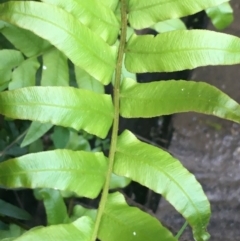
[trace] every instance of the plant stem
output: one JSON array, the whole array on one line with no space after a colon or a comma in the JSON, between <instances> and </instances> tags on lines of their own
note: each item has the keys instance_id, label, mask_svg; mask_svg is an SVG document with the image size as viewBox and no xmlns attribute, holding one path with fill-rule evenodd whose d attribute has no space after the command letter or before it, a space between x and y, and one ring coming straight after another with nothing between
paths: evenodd
<instances>
[{"instance_id":1,"label":"plant stem","mask_svg":"<svg viewBox=\"0 0 240 241\"><path fill-rule=\"evenodd\" d=\"M109 162L107 174L100 202L96 219L92 237L91 241L95 241L97 237L99 229L102 216L106 205L108 194L110 181L114 163L114 159L116 150L118 133L119 123L120 90L121 76L122 67L124 55L124 50L126 42L127 24L127 15L126 0L121 0L121 31L119 47L115 74L114 89L113 93L114 115L113 126L112 131L110 148L109 157Z\"/></svg>"},{"instance_id":2,"label":"plant stem","mask_svg":"<svg viewBox=\"0 0 240 241\"><path fill-rule=\"evenodd\" d=\"M177 240L178 240L188 225L188 224L187 220L178 232L175 237Z\"/></svg>"},{"instance_id":3,"label":"plant stem","mask_svg":"<svg viewBox=\"0 0 240 241\"><path fill-rule=\"evenodd\" d=\"M21 135L20 135L11 143L1 152L0 153L0 157L5 155L8 149L9 149L14 145L25 136L28 130L27 128Z\"/></svg>"}]
</instances>

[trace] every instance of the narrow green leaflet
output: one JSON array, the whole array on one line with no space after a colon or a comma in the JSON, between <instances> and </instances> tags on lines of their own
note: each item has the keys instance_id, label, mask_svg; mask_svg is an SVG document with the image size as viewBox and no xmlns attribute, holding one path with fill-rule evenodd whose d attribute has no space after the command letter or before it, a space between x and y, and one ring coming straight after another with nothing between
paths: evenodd
<instances>
[{"instance_id":1,"label":"narrow green leaflet","mask_svg":"<svg viewBox=\"0 0 240 241\"><path fill-rule=\"evenodd\" d=\"M17 89L19 88L31 86L35 86L36 73L39 67L40 67L40 63L38 61L36 57L32 58L29 58L24 61L15 69L14 70L12 74L12 80L9 84L9 90Z\"/></svg>"},{"instance_id":2,"label":"narrow green leaflet","mask_svg":"<svg viewBox=\"0 0 240 241\"><path fill-rule=\"evenodd\" d=\"M8 23L4 22L4 26L0 31L15 47L17 49L18 49L28 57L32 57L40 54L45 50L50 47L50 43L47 41L39 37L33 33L27 30L18 27Z\"/></svg>"},{"instance_id":3,"label":"narrow green leaflet","mask_svg":"<svg viewBox=\"0 0 240 241\"><path fill-rule=\"evenodd\" d=\"M95 198L99 193L105 181L105 177L107 169L107 161L102 153L93 153L80 151L62 150L57 150L53 151L48 151L25 155L21 157L13 159L0 163L0 185L9 188L50 188L74 192L78 195L90 198Z\"/></svg>"},{"instance_id":4,"label":"narrow green leaflet","mask_svg":"<svg viewBox=\"0 0 240 241\"><path fill-rule=\"evenodd\" d=\"M151 35L139 36L133 35L128 42L126 48L126 53L125 64L127 69L131 72L137 73L154 72L167 72L178 71L186 69L192 69L200 66L213 65L231 65L240 63L240 38L231 35L205 30L178 30L160 34L155 37Z\"/></svg>"},{"instance_id":5,"label":"narrow green leaflet","mask_svg":"<svg viewBox=\"0 0 240 241\"><path fill-rule=\"evenodd\" d=\"M217 29L221 30L227 27L232 23L234 18L233 14L233 10L231 6L228 2L227 2L218 6L206 9L206 12L207 14L210 18L213 24Z\"/></svg>"},{"instance_id":6,"label":"narrow green leaflet","mask_svg":"<svg viewBox=\"0 0 240 241\"><path fill-rule=\"evenodd\" d=\"M104 84L108 84L110 81L115 68L116 48L114 47L110 47L103 39L93 32L72 15L64 10L51 4L42 3L31 1L21 1L19 2L11 2L0 4L0 20L5 21L31 31L42 38L46 39L61 51L76 65L82 68Z\"/></svg>"},{"instance_id":7,"label":"narrow green leaflet","mask_svg":"<svg viewBox=\"0 0 240 241\"><path fill-rule=\"evenodd\" d=\"M57 190L44 188L42 189L38 189L34 190L35 197L39 200L42 200L44 205L45 210L47 217L47 225L51 225L65 223L69 223L70 221L68 215L67 209L63 198L59 190Z\"/></svg>"},{"instance_id":8,"label":"narrow green leaflet","mask_svg":"<svg viewBox=\"0 0 240 241\"><path fill-rule=\"evenodd\" d=\"M160 22L159 22L152 26L151 29L153 29L159 33L167 32L172 31L178 30L182 30L186 29L186 27L183 21L179 19L171 19L167 20L164 21Z\"/></svg>"},{"instance_id":9,"label":"narrow green leaflet","mask_svg":"<svg viewBox=\"0 0 240 241\"><path fill-rule=\"evenodd\" d=\"M5 50L0 50L0 64L1 62L0 69L0 77L1 75L0 81L0 85L2 85L10 80L12 76L12 69L21 64L24 60L22 53L16 50L11 50L3 49Z\"/></svg>"},{"instance_id":10,"label":"narrow green leaflet","mask_svg":"<svg viewBox=\"0 0 240 241\"><path fill-rule=\"evenodd\" d=\"M69 129L61 126L54 126L54 130L52 136L51 134L51 138L55 147L55 149L61 149L66 148L66 146L68 142L70 136L70 132Z\"/></svg>"},{"instance_id":11,"label":"narrow green leaflet","mask_svg":"<svg viewBox=\"0 0 240 241\"><path fill-rule=\"evenodd\" d=\"M122 87L120 107L120 112L123 117L131 118L142 117L151 117L191 111L212 115L218 116L218 117L234 121L238 123L240 122L240 105L224 93L215 87L203 82L186 81L182 80L176 81L172 80L168 81L162 81L147 83L143 83L139 84L132 80L126 79Z\"/></svg>"},{"instance_id":12,"label":"narrow green leaflet","mask_svg":"<svg viewBox=\"0 0 240 241\"><path fill-rule=\"evenodd\" d=\"M163 20L178 18L196 13L208 8L213 7L225 2L227 2L230 0L187 0L183 1L175 0L168 1L170 0L129 0L128 8L129 16L129 20L130 24L133 28L140 29L148 27L160 21L165 21Z\"/></svg>"},{"instance_id":13,"label":"narrow green leaflet","mask_svg":"<svg viewBox=\"0 0 240 241\"><path fill-rule=\"evenodd\" d=\"M52 126L52 124L50 123L42 123L35 121L33 121L30 126L25 137L24 138L21 144L21 147L24 147L32 143L38 139L46 133Z\"/></svg>"},{"instance_id":14,"label":"narrow green leaflet","mask_svg":"<svg viewBox=\"0 0 240 241\"><path fill-rule=\"evenodd\" d=\"M158 193L162 194L176 209L176 210L182 214L192 228L196 240L199 241L207 240L209 236L206 230L210 216L210 205L207 198L204 193L201 186L192 174L187 171L177 159L173 158L170 154L156 147L140 142L130 131L124 131L118 140L114 168L114 172L119 175L126 176Z\"/></svg>"},{"instance_id":15,"label":"narrow green leaflet","mask_svg":"<svg viewBox=\"0 0 240 241\"><path fill-rule=\"evenodd\" d=\"M94 224L90 217L83 217L79 219L78 219L72 223L68 224L64 224L54 225L47 227L36 228L29 231L25 233L21 236L18 238L14 239L14 241L47 241L74 241L79 240L84 241L88 241L90 240Z\"/></svg>"},{"instance_id":16,"label":"narrow green leaflet","mask_svg":"<svg viewBox=\"0 0 240 241\"><path fill-rule=\"evenodd\" d=\"M103 94L105 92L103 84L98 81L93 77L85 71L82 69L76 66L75 67L75 74L78 87L82 89L90 90L97 93L101 93Z\"/></svg>"},{"instance_id":17,"label":"narrow green leaflet","mask_svg":"<svg viewBox=\"0 0 240 241\"><path fill-rule=\"evenodd\" d=\"M66 127L71 127L77 130L82 129L92 134L94 134L102 138L105 138L111 126L113 118L113 106L111 98L109 95L103 95L92 92L86 90L82 90L70 87L28 87L26 88L18 89L10 91L7 91L0 93L0 113L8 117L16 119L27 119L35 121L51 123L56 125L60 125Z\"/></svg>"},{"instance_id":18,"label":"narrow green leaflet","mask_svg":"<svg viewBox=\"0 0 240 241\"><path fill-rule=\"evenodd\" d=\"M13 205L1 199L0 200L0 215L3 216L13 217L14 218L23 220L27 220L31 219L31 215L27 212L25 210L21 209L20 208Z\"/></svg>"},{"instance_id":19,"label":"narrow green leaflet","mask_svg":"<svg viewBox=\"0 0 240 241\"><path fill-rule=\"evenodd\" d=\"M122 194L119 193L109 194L108 199L101 223L99 233L99 239L103 241L108 241L112 240L117 241L141 241L145 240L157 241L161 240L168 241L177 241L172 235L169 230L162 226L160 222L157 219L135 207L129 207L126 202Z\"/></svg>"},{"instance_id":20,"label":"narrow green leaflet","mask_svg":"<svg viewBox=\"0 0 240 241\"><path fill-rule=\"evenodd\" d=\"M69 79L68 64L67 57L61 52L57 49L53 48L43 54L42 76L41 81L41 85L44 86L68 86L69 84Z\"/></svg>"},{"instance_id":21,"label":"narrow green leaflet","mask_svg":"<svg viewBox=\"0 0 240 241\"><path fill-rule=\"evenodd\" d=\"M73 15L83 24L88 27L94 32L98 35L102 37L104 41L105 41L112 45L116 42L118 36L119 30L119 24L112 10L101 2L97 0L80 1L76 0L41 0L44 2L56 5L64 9L69 12ZM97 9L97 12L94 10Z\"/></svg>"}]
</instances>

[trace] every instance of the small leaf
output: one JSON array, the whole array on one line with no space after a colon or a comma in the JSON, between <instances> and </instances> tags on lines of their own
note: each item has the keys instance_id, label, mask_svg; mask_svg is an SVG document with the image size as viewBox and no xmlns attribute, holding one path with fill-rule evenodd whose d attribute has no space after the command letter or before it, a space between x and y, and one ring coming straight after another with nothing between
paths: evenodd
<instances>
[{"instance_id":1,"label":"small leaf","mask_svg":"<svg viewBox=\"0 0 240 241\"><path fill-rule=\"evenodd\" d=\"M40 64L37 59L38 58L29 58L24 61L13 71L12 76L12 80L9 85L9 90L17 89L20 88L24 87L33 86L35 85L35 78L37 70L40 66Z\"/></svg>"},{"instance_id":2,"label":"small leaf","mask_svg":"<svg viewBox=\"0 0 240 241\"><path fill-rule=\"evenodd\" d=\"M129 16L129 20L130 24L133 28L140 29L148 27L155 23L169 19L173 19L178 18L196 13L208 8L221 4L230 0L187 0L183 1L175 0L168 1L164 0L150 0L146 1L142 0L129 0L128 8Z\"/></svg>"},{"instance_id":3,"label":"small leaf","mask_svg":"<svg viewBox=\"0 0 240 241\"><path fill-rule=\"evenodd\" d=\"M47 227L36 228L29 231L25 233L21 236L13 240L17 241L50 241L73 241L78 240L85 241L89 241L91 237L94 224L90 217L83 217L70 224L64 224L54 225Z\"/></svg>"},{"instance_id":4,"label":"small leaf","mask_svg":"<svg viewBox=\"0 0 240 241\"><path fill-rule=\"evenodd\" d=\"M100 137L105 138L111 126L113 118L113 107L111 97L108 95L101 95L86 90L82 90L70 87L28 87L11 91L7 91L0 93L0 113L8 117L18 119L26 119L59 125L66 127L71 127L77 130L82 129L92 134L98 135Z\"/></svg>"},{"instance_id":5,"label":"small leaf","mask_svg":"<svg viewBox=\"0 0 240 241\"><path fill-rule=\"evenodd\" d=\"M227 27L232 23L234 18L233 14L233 10L231 6L228 2L221 4L218 6L206 9L206 12L208 16L209 16L211 20L213 25L218 29L221 30Z\"/></svg>"},{"instance_id":6,"label":"small leaf","mask_svg":"<svg viewBox=\"0 0 240 241\"><path fill-rule=\"evenodd\" d=\"M197 181L195 177L185 169L179 161L163 150L141 142L129 131L124 131L122 135L118 138L116 156L115 154L114 172L118 175L128 177L141 184L164 196L166 200L170 202L184 217L192 228L196 240L202 241L204 240L208 240L209 235L206 231L210 216L210 205L206 196L203 191L201 186Z\"/></svg>"},{"instance_id":7,"label":"small leaf","mask_svg":"<svg viewBox=\"0 0 240 241\"><path fill-rule=\"evenodd\" d=\"M0 19L2 20L33 32L40 37L47 40L61 51L76 65L82 68L104 84L108 84L111 80L115 68L116 48L110 46L96 34L92 32L89 28L82 24L72 15L64 10L53 5L31 1L21 1L19 2L8 2L0 5Z\"/></svg>"},{"instance_id":8,"label":"small leaf","mask_svg":"<svg viewBox=\"0 0 240 241\"><path fill-rule=\"evenodd\" d=\"M139 241L146 240L157 241L161 240L168 241L177 241L172 235L166 228L162 226L158 220L150 215L134 207L129 207L125 201L124 197L119 193L115 193L113 194L109 194L108 199L101 222L99 233L99 239L104 241L108 241L112 240L117 241Z\"/></svg>"},{"instance_id":9,"label":"small leaf","mask_svg":"<svg viewBox=\"0 0 240 241\"><path fill-rule=\"evenodd\" d=\"M195 68L200 66L213 65L231 65L240 63L240 38L231 35L205 30L178 30L160 34L155 37L152 35L139 36L133 35L127 43L125 63L127 69L131 72L137 73L154 72L169 72Z\"/></svg>"},{"instance_id":10,"label":"small leaf","mask_svg":"<svg viewBox=\"0 0 240 241\"><path fill-rule=\"evenodd\" d=\"M83 136L78 134L76 131L72 130L69 131L69 136L68 141L65 147L67 149L76 150L91 151L91 147L88 140Z\"/></svg>"},{"instance_id":11,"label":"small leaf","mask_svg":"<svg viewBox=\"0 0 240 241\"><path fill-rule=\"evenodd\" d=\"M30 126L28 130L26 135L23 140L20 147L24 147L32 143L44 135L52 126L52 124L50 123L42 123L35 121L33 121Z\"/></svg>"},{"instance_id":12,"label":"small leaf","mask_svg":"<svg viewBox=\"0 0 240 241\"><path fill-rule=\"evenodd\" d=\"M40 189L34 190L35 197L39 200L43 200L44 205L47 216L47 224L50 225L65 223L69 223L69 219L66 206L59 190L48 189L44 188L45 189Z\"/></svg>"},{"instance_id":13,"label":"small leaf","mask_svg":"<svg viewBox=\"0 0 240 241\"><path fill-rule=\"evenodd\" d=\"M151 117L191 111L207 114L234 121L238 123L240 122L240 105L227 95L215 87L203 82L186 81L182 80L176 81L162 81L147 83L143 83L139 84L127 78L124 82L121 93L120 112L123 117L131 118L142 117Z\"/></svg>"},{"instance_id":14,"label":"small leaf","mask_svg":"<svg viewBox=\"0 0 240 241\"><path fill-rule=\"evenodd\" d=\"M98 81L90 75L87 72L80 68L76 66L75 67L75 74L77 83L79 88L93 91L94 92L103 94L105 92L103 84Z\"/></svg>"},{"instance_id":15,"label":"small leaf","mask_svg":"<svg viewBox=\"0 0 240 241\"><path fill-rule=\"evenodd\" d=\"M39 139L35 141L29 145L28 149L28 153L35 153L44 151L44 144L42 140L40 139Z\"/></svg>"},{"instance_id":16,"label":"small leaf","mask_svg":"<svg viewBox=\"0 0 240 241\"><path fill-rule=\"evenodd\" d=\"M31 219L31 215L27 212L25 210L21 209L20 208L13 205L5 201L0 199L0 215L3 216L13 217L14 218L23 220L27 220Z\"/></svg>"},{"instance_id":17,"label":"small leaf","mask_svg":"<svg viewBox=\"0 0 240 241\"><path fill-rule=\"evenodd\" d=\"M20 51L14 50L10 50L3 49L5 50L0 50L0 64L1 62L0 71L0 76L1 76L0 80L0 84L2 85L6 82L10 80L12 76L12 69L21 64L24 60L24 58Z\"/></svg>"},{"instance_id":18,"label":"small leaf","mask_svg":"<svg viewBox=\"0 0 240 241\"><path fill-rule=\"evenodd\" d=\"M164 21L160 22L159 22L152 26L151 29L153 29L158 32L160 33L172 31L178 30L182 30L186 29L186 27L183 21L179 19L171 19L167 20Z\"/></svg>"},{"instance_id":19,"label":"small leaf","mask_svg":"<svg viewBox=\"0 0 240 241\"><path fill-rule=\"evenodd\" d=\"M77 195L91 198L95 198L99 193L103 185L107 168L107 163L106 159L102 153L92 153L80 151L62 150L57 150L53 151L47 151L34 154L30 154L17 158L6 161L0 164L0 185L10 188L17 188L21 187L28 188L50 188L75 192Z\"/></svg>"},{"instance_id":20,"label":"small leaf","mask_svg":"<svg viewBox=\"0 0 240 241\"><path fill-rule=\"evenodd\" d=\"M69 130L67 128L59 126L55 126L54 129L54 131L51 137L52 137L52 140L55 147L55 149L61 149L65 148L68 142L70 134Z\"/></svg>"},{"instance_id":21,"label":"small leaf","mask_svg":"<svg viewBox=\"0 0 240 241\"><path fill-rule=\"evenodd\" d=\"M75 17L83 24L88 27L94 32L98 35L102 37L104 41L108 42L111 45L115 43L117 39L119 31L119 24L112 10L97 0L80 1L76 0L67 0L69 1L61 0L43 0L43 2L53 4L58 6L71 13ZM94 9L97 9L97 15L96 13Z\"/></svg>"},{"instance_id":22,"label":"small leaf","mask_svg":"<svg viewBox=\"0 0 240 241\"><path fill-rule=\"evenodd\" d=\"M43 61L42 72L41 85L44 86L68 86L69 84L69 79L68 64L66 56L57 49L56 48L52 48L52 49L48 51L43 54Z\"/></svg>"},{"instance_id":23,"label":"small leaf","mask_svg":"<svg viewBox=\"0 0 240 241\"><path fill-rule=\"evenodd\" d=\"M131 180L131 179L125 177L119 176L113 173L112 172L110 183L110 189L123 188L124 188L130 184Z\"/></svg>"},{"instance_id":24,"label":"small leaf","mask_svg":"<svg viewBox=\"0 0 240 241\"><path fill-rule=\"evenodd\" d=\"M29 31L10 24L3 22L3 26L5 26L1 29L1 33L18 49L25 55L28 57L31 57L36 56L40 54L45 50L50 47L50 43L43 39L39 37L33 33Z\"/></svg>"},{"instance_id":25,"label":"small leaf","mask_svg":"<svg viewBox=\"0 0 240 241\"><path fill-rule=\"evenodd\" d=\"M97 210L95 209L89 209L84 207L80 205L75 205L73 209L73 213L71 217L71 221L72 220L76 221L75 220L81 217L86 216L90 217L94 222L97 214Z\"/></svg>"}]
</instances>

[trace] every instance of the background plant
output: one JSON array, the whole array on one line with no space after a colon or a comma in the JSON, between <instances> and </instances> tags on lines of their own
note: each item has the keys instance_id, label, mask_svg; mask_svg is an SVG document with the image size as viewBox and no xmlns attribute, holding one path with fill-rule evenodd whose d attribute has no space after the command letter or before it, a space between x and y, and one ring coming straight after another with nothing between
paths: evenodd
<instances>
[{"instance_id":1,"label":"background plant","mask_svg":"<svg viewBox=\"0 0 240 241\"><path fill-rule=\"evenodd\" d=\"M118 192L108 193L110 188L112 172L125 178L120 179L120 186L125 186L130 179L136 181L161 194L182 214L192 228L195 240L207 240L209 236L206 229L210 216L210 205L199 183L179 162L165 151L140 141L127 129L118 137L119 115L126 118L145 118L181 112L192 111L215 115L239 123L240 107L236 102L216 88L205 83L189 81L157 81L150 83L140 84L135 81L135 73L154 72L168 72L208 65L235 64L240 62L239 52L240 40L236 37L208 31L192 30L181 30L164 33L155 37L149 35L143 36L135 35L133 29L147 28L166 20L178 18L206 9L211 19L216 19L213 13L221 9L220 4L230 7L226 1L188 1L184 3L152 0L147 2L134 0L124 1L107 0L75 1L45 0L41 2L25 1L8 2L0 5L1 32L9 41L10 47L0 51L1 65L1 90L9 89L0 94L0 113L8 118L34 120L28 130L22 146L26 146L35 141L55 125L52 139L55 150L44 151L39 142L31 147L38 153L17 157L0 164L0 182L3 188L33 188L37 199L43 200L47 216L47 226L31 230L22 235L23 230L13 226L2 234L6 240L95 240L97 237L102 240L159 240L176 240L172 233L160 224L158 220L137 208L128 206L123 196ZM98 210L88 210L76 204L70 214L64 202L65 197L77 196L95 199L98 195L103 189ZM102 152L92 153L89 141L92 137L85 132L105 139L112 126L110 150L108 158ZM29 215L22 210L14 209L15 218L28 219ZM104 94L104 86L112 82L114 87L113 97L109 94ZM6 211L13 207L0 210L3 217L14 216ZM27 153L27 149L19 149L17 156ZM69 69L76 81L69 81ZM11 121L3 123L7 128L11 130ZM225 25L232 21L225 19ZM69 68L68 57L71 63Z\"/></svg>"}]
</instances>

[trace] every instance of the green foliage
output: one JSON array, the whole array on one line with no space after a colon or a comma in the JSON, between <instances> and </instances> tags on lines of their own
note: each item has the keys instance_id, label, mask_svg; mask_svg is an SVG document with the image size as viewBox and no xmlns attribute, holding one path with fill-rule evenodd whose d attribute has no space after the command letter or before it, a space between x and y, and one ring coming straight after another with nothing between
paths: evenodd
<instances>
[{"instance_id":1,"label":"green foliage","mask_svg":"<svg viewBox=\"0 0 240 241\"><path fill-rule=\"evenodd\" d=\"M211 65L227 65L239 63L240 59L239 51L240 49L240 39L229 35L205 30L181 30L177 31L173 31L161 34L155 37L151 35L139 36L134 34L127 43L125 64L127 69L131 72L145 73L146 72L155 72L159 71L168 72L187 69L191 69L202 66Z\"/></svg>"},{"instance_id":2,"label":"green foliage","mask_svg":"<svg viewBox=\"0 0 240 241\"><path fill-rule=\"evenodd\" d=\"M28 220L32 217L26 211L19 208L15 206L0 199L0 215L2 216L6 216L15 218L23 220Z\"/></svg>"},{"instance_id":3,"label":"green foliage","mask_svg":"<svg viewBox=\"0 0 240 241\"><path fill-rule=\"evenodd\" d=\"M102 153L76 152L69 150L54 150L56 151L51 151L25 155L21 157L9 160L1 164L0 175L0 181L1 185L10 188L18 188L22 187L29 188L51 188L75 192L77 195L91 198L95 198L99 193L103 185L107 168L107 162ZM89 188L89 181L91 184L91 188Z\"/></svg>"},{"instance_id":4,"label":"green foliage","mask_svg":"<svg viewBox=\"0 0 240 241\"><path fill-rule=\"evenodd\" d=\"M205 10L217 28L226 27L232 20L232 12L227 0L189 0L185 1L141 0L90 0L86 1L68 0L43 0L41 1L10 1L0 4L0 31L13 49L4 47L0 52L0 91L0 114L8 118L33 121L28 128L24 125L24 130L18 131L13 142L18 144L25 134L21 148L8 153L12 145L6 137L11 130L15 130L14 121L5 122L4 130L1 130L1 146L7 146L1 153L2 157L7 154L7 161L0 163L0 186L7 189L32 188L37 199L43 201L47 217L47 227L35 227L23 234L23 230L10 225L8 230L0 230L1 240L45 240L94 241L98 238L103 241L131 241L156 240L173 241L178 239L154 217L136 207L130 207L126 202L124 196L115 190L109 195L109 190L123 188L133 180L164 196L186 220L192 229L195 240L204 241L209 239L207 228L210 217L210 204L200 184L192 174L177 160L165 151L139 141L128 129L118 136L119 116L130 118L140 117L145 118L182 112L193 111L216 116L240 123L240 105L218 89L203 82L185 81L157 81L150 83L136 83L136 73L161 72L168 72L195 68L199 66L240 64L240 39L234 36L203 30L188 30L179 18ZM101 194L98 210L85 208L76 203L66 206L65 198L80 197L94 199ZM25 211L0 200L5 209L0 209L0 215L23 219L31 218ZM151 28L163 34L139 36L135 34L133 29ZM105 92L104 84L113 86L113 95ZM40 138L50 138L51 142L44 148ZM111 129L110 147L107 137ZM40 151L36 153L26 154L27 149L31 152ZM105 156L109 147L109 157ZM91 146L94 140L95 146Z\"/></svg>"},{"instance_id":5,"label":"green foliage","mask_svg":"<svg viewBox=\"0 0 240 241\"><path fill-rule=\"evenodd\" d=\"M208 9L206 11L207 14L210 18L213 24L217 29L221 30L225 28L231 24L233 20L233 9L232 9L230 4L226 2L224 3L219 5Z\"/></svg>"},{"instance_id":6,"label":"green foliage","mask_svg":"<svg viewBox=\"0 0 240 241\"><path fill-rule=\"evenodd\" d=\"M104 138L109 130L112 123L113 115L113 108L110 96L97 94L86 90L69 87L29 87L3 92L0 96L0 100L1 104L0 108L0 112L6 116L11 118L26 119L48 123L49 122L67 127L71 127L77 130L82 129ZM82 118L78 118L78 114L82 116Z\"/></svg>"},{"instance_id":7,"label":"green foliage","mask_svg":"<svg viewBox=\"0 0 240 241\"><path fill-rule=\"evenodd\" d=\"M34 240L38 241L47 240L52 241L56 240L63 241L68 241L79 240L86 241L90 240L93 225L94 225L93 221L88 217L83 217L69 224L52 225L46 228L42 227L36 228L27 232L21 236L13 240L20 241L29 241Z\"/></svg>"}]
</instances>

